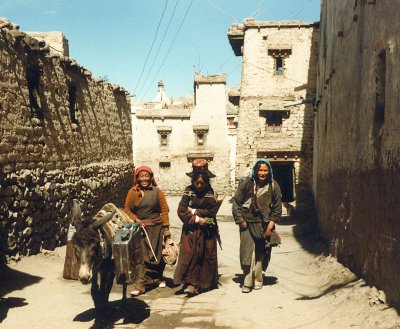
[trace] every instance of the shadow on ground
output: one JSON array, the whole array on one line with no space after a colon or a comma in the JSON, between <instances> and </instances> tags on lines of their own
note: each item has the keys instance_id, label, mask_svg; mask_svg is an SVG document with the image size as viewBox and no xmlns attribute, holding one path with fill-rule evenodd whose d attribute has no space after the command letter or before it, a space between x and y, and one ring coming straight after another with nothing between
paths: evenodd
<instances>
[{"instance_id":1,"label":"shadow on ground","mask_svg":"<svg viewBox=\"0 0 400 329\"><path fill-rule=\"evenodd\" d=\"M22 272L10 268L6 265L2 264L0 266L0 282L2 283L0 286L0 297L2 297L13 291L20 290L26 287L37 283L44 278L35 276Z\"/></svg>"},{"instance_id":2,"label":"shadow on ground","mask_svg":"<svg viewBox=\"0 0 400 329\"><path fill-rule=\"evenodd\" d=\"M263 285L265 286L269 285L270 286L274 285L278 283L278 278L274 276L263 276ZM238 286L241 287L242 287L243 279L243 274L236 273L232 279L232 281L240 285Z\"/></svg>"},{"instance_id":3,"label":"shadow on ground","mask_svg":"<svg viewBox=\"0 0 400 329\"><path fill-rule=\"evenodd\" d=\"M94 308L90 309L79 314L72 321L87 322L94 320L94 324L89 329L102 329L113 328L116 323L122 320L122 324L138 324L142 322L150 316L150 310L148 304L141 300L132 298L128 298L124 304L121 300L110 302L108 310L104 313L100 314L96 313Z\"/></svg>"},{"instance_id":4,"label":"shadow on ground","mask_svg":"<svg viewBox=\"0 0 400 329\"><path fill-rule=\"evenodd\" d=\"M315 255L329 255L329 250L327 240L322 236L314 203L309 200L313 199L310 192L306 193L304 192L298 196L298 204L289 217L283 217L278 225L289 225L293 226L293 236L300 244L304 250ZM307 201L301 200L306 199Z\"/></svg>"},{"instance_id":5,"label":"shadow on ground","mask_svg":"<svg viewBox=\"0 0 400 329\"><path fill-rule=\"evenodd\" d=\"M17 290L21 290L27 286L35 284L39 282L43 278L36 276L30 275L26 273L15 270L10 268L5 264L1 264L0 267L0 323L6 318L8 313L9 309L18 307L22 307L28 305L24 298L11 297L3 298L6 295L12 292Z\"/></svg>"},{"instance_id":6,"label":"shadow on ground","mask_svg":"<svg viewBox=\"0 0 400 329\"><path fill-rule=\"evenodd\" d=\"M7 317L8 311L12 308L20 307L28 305L24 298L10 297L6 298L0 298L0 323Z\"/></svg>"}]
</instances>

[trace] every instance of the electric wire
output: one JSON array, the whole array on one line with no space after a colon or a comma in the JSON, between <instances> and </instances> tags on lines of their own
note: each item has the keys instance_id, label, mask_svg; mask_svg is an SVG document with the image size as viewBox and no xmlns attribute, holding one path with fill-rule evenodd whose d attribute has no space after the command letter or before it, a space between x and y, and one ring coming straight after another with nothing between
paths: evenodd
<instances>
[{"instance_id":1,"label":"electric wire","mask_svg":"<svg viewBox=\"0 0 400 329\"><path fill-rule=\"evenodd\" d=\"M144 64L139 78L135 88L135 94L142 77L149 58L151 52L153 48L155 42L157 38L158 32L166 10L168 3L169 0L166 0L164 8L162 12L162 14L157 27L156 32L154 37L149 51L146 57L145 63Z\"/></svg>"},{"instance_id":2,"label":"electric wire","mask_svg":"<svg viewBox=\"0 0 400 329\"><path fill-rule=\"evenodd\" d=\"M191 1L188 7L177 31L166 54L153 79L151 83L144 93L144 97L148 92L151 86L152 86L165 62L171 50L182 27L185 21L191 7L194 1L195 0L191 0Z\"/></svg>"},{"instance_id":3,"label":"electric wire","mask_svg":"<svg viewBox=\"0 0 400 329\"><path fill-rule=\"evenodd\" d=\"M304 5L292 18L293 19L295 19L300 13L304 11L304 10L312 0L308 0Z\"/></svg>"},{"instance_id":4,"label":"electric wire","mask_svg":"<svg viewBox=\"0 0 400 329\"><path fill-rule=\"evenodd\" d=\"M157 49L151 65L148 71L140 90L138 90L138 94L140 94L140 93L146 84L147 81L154 66L156 59L158 56L161 46L162 46L168 31L171 23L176 11L176 9L180 0L177 0L174 7L173 11L167 25L160 43Z\"/></svg>"}]
</instances>

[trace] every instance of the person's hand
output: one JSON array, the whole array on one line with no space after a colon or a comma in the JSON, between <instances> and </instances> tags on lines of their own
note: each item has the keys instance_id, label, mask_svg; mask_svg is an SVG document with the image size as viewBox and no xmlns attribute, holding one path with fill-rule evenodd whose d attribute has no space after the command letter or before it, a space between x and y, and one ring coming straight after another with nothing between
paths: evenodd
<instances>
[{"instance_id":1,"label":"person's hand","mask_svg":"<svg viewBox=\"0 0 400 329\"><path fill-rule=\"evenodd\" d=\"M248 225L246 221L241 222L239 224L240 228L245 229L247 229Z\"/></svg>"},{"instance_id":2,"label":"person's hand","mask_svg":"<svg viewBox=\"0 0 400 329\"><path fill-rule=\"evenodd\" d=\"M268 238L272 235L271 234L275 227L275 222L271 220L272 221L269 221L267 228L265 231L265 237Z\"/></svg>"},{"instance_id":3,"label":"person's hand","mask_svg":"<svg viewBox=\"0 0 400 329\"><path fill-rule=\"evenodd\" d=\"M172 236L171 235L171 233L169 229L164 229L163 233L164 237Z\"/></svg>"},{"instance_id":4,"label":"person's hand","mask_svg":"<svg viewBox=\"0 0 400 329\"><path fill-rule=\"evenodd\" d=\"M136 220L136 222L142 227L144 227L145 226L143 222L141 222L143 221L138 218Z\"/></svg>"},{"instance_id":5,"label":"person's hand","mask_svg":"<svg viewBox=\"0 0 400 329\"><path fill-rule=\"evenodd\" d=\"M203 217L199 217L199 222L198 222L200 226L203 226L207 224L207 222Z\"/></svg>"}]
</instances>

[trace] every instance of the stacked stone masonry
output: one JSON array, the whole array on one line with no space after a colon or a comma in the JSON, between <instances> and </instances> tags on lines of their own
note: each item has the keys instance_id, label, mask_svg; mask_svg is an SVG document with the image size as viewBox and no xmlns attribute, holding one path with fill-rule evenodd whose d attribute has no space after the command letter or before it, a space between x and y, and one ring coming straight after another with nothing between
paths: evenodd
<instances>
[{"instance_id":1,"label":"stacked stone masonry","mask_svg":"<svg viewBox=\"0 0 400 329\"><path fill-rule=\"evenodd\" d=\"M82 205L85 215L94 214L105 202L114 202L121 206L126 193L132 182L132 142L129 95L124 89L96 78L72 59L60 53L51 53L49 47L21 31L2 28L0 34L0 179L0 254L15 258L38 252L40 248L51 249L65 242L72 198L78 199Z\"/></svg>"},{"instance_id":2,"label":"stacked stone masonry","mask_svg":"<svg viewBox=\"0 0 400 329\"><path fill-rule=\"evenodd\" d=\"M309 207L313 202L310 191L312 184L313 121L314 120L313 107L316 90L317 58L317 46L319 30L318 23L306 23L297 21L265 22L246 19L243 24L234 24L228 32L228 37L235 54L243 57L239 112L238 117L236 175L237 184L241 178L249 173L251 167L257 158L267 157L279 172L286 173L282 176L288 177L288 169L291 165L293 169L293 183L286 184L281 182L283 189L294 189L293 195L288 194L287 200L295 201L298 208L302 206ZM273 118L278 118L277 131L271 122Z\"/></svg>"},{"instance_id":3,"label":"stacked stone masonry","mask_svg":"<svg viewBox=\"0 0 400 329\"><path fill-rule=\"evenodd\" d=\"M400 308L400 282L397 277L400 270L399 224L400 212L398 205L400 200L399 186L400 182L400 123L399 119L400 49L399 19L400 3L396 1L358 1L336 0L322 2L317 103L314 156L314 192L319 220L323 231L331 243L331 252L342 262L379 289L384 290L390 303Z\"/></svg>"}]
</instances>

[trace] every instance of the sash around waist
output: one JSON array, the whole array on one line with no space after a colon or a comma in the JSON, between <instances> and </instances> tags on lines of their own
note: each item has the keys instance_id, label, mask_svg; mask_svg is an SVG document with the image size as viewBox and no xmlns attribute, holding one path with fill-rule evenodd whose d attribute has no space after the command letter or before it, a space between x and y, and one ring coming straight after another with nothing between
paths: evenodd
<instances>
[{"instance_id":1,"label":"sash around waist","mask_svg":"<svg viewBox=\"0 0 400 329\"><path fill-rule=\"evenodd\" d=\"M253 213L251 210L247 209L243 209L242 213L244 218L246 222L253 222L258 223L263 222L263 219L261 213Z\"/></svg>"},{"instance_id":2,"label":"sash around waist","mask_svg":"<svg viewBox=\"0 0 400 329\"><path fill-rule=\"evenodd\" d=\"M154 226L162 223L162 220L160 216L156 216L158 217L152 218L141 219L142 223L146 226Z\"/></svg>"}]
</instances>

